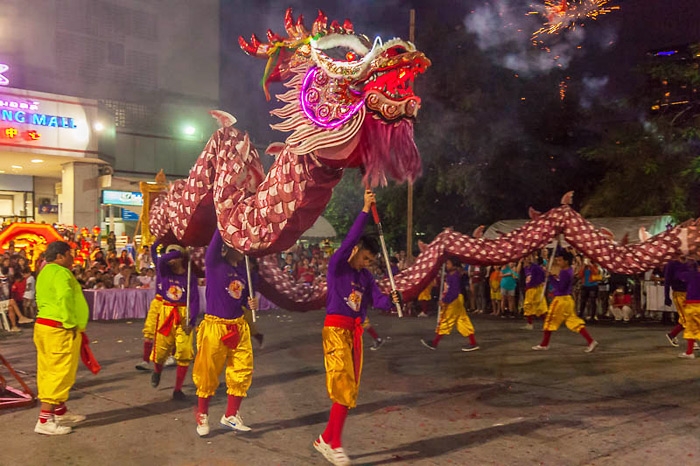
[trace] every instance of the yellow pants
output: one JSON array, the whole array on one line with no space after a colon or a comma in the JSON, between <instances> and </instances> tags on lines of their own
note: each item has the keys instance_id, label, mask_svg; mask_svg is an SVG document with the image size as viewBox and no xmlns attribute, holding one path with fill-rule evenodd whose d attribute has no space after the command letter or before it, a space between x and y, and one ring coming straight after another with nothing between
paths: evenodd
<instances>
[{"instance_id":1,"label":"yellow pants","mask_svg":"<svg viewBox=\"0 0 700 466\"><path fill-rule=\"evenodd\" d=\"M558 296L554 298L550 306L543 325L543 330L548 331L557 331L563 322L571 331L578 333L585 327L584 321L576 315L575 308L575 303L571 295L565 296Z\"/></svg>"},{"instance_id":2,"label":"yellow pants","mask_svg":"<svg viewBox=\"0 0 700 466\"><path fill-rule=\"evenodd\" d=\"M436 329L436 333L440 335L449 335L455 326L456 325L458 331L462 336L467 337L474 334L474 328L471 321L466 312L463 295L459 294L458 298L450 303L441 311L440 320Z\"/></svg>"},{"instance_id":3,"label":"yellow pants","mask_svg":"<svg viewBox=\"0 0 700 466\"><path fill-rule=\"evenodd\" d=\"M336 327L324 326L322 332L327 391L332 401L351 408L356 406L360 383L360 376L355 380L355 375L353 355L353 331ZM361 377L363 352L360 345L360 365L358 373Z\"/></svg>"},{"instance_id":4,"label":"yellow pants","mask_svg":"<svg viewBox=\"0 0 700 466\"><path fill-rule=\"evenodd\" d=\"M546 314L548 310L545 297L544 296L544 284L526 290L523 306L524 310L524 316L540 316Z\"/></svg>"},{"instance_id":5,"label":"yellow pants","mask_svg":"<svg viewBox=\"0 0 700 466\"><path fill-rule=\"evenodd\" d=\"M144 325L142 332L144 339L153 340L155 334L158 317L162 309L162 301L157 299L153 299L150 304L148 312L145 320Z\"/></svg>"},{"instance_id":6,"label":"yellow pants","mask_svg":"<svg viewBox=\"0 0 700 466\"><path fill-rule=\"evenodd\" d=\"M38 397L42 402L57 405L68 400L70 390L75 382L77 369L80 358L80 352L82 332L75 330L69 330L61 328L56 328L40 324L35 324L33 338L37 351L37 377Z\"/></svg>"},{"instance_id":7,"label":"yellow pants","mask_svg":"<svg viewBox=\"0 0 700 466\"><path fill-rule=\"evenodd\" d=\"M244 317L250 329L250 335L258 335L259 333L255 322L253 322L253 315L251 310L246 306L242 306L242 307L244 313Z\"/></svg>"},{"instance_id":8,"label":"yellow pants","mask_svg":"<svg viewBox=\"0 0 700 466\"><path fill-rule=\"evenodd\" d=\"M205 399L214 395L219 384L219 377L225 366L225 376L228 395L245 397L252 382L253 364L253 354L249 327L244 317L233 319L225 319L206 314L197 331L197 354L194 364L192 374L194 383L197 388L197 396ZM222 337L232 331L226 326L235 326L239 335L239 342L235 349L230 348L221 341Z\"/></svg>"},{"instance_id":9,"label":"yellow pants","mask_svg":"<svg viewBox=\"0 0 700 466\"><path fill-rule=\"evenodd\" d=\"M675 307L678 313L678 323L684 327L686 327L686 292L672 291L672 299Z\"/></svg>"},{"instance_id":10,"label":"yellow pants","mask_svg":"<svg viewBox=\"0 0 700 466\"><path fill-rule=\"evenodd\" d=\"M687 340L693 339L694 340L700 340L700 303L693 303L685 304L684 302L684 309L685 319L683 337Z\"/></svg>"},{"instance_id":11,"label":"yellow pants","mask_svg":"<svg viewBox=\"0 0 700 466\"><path fill-rule=\"evenodd\" d=\"M165 361L172 353L173 346L175 350L174 356L179 366L188 366L194 357L193 342L193 333L186 334L182 327L182 323L186 322L186 306L179 306L175 308L180 315L181 324L173 324L170 334L166 336L156 330L151 358L152 361L162 365ZM166 320L173 307L161 304L161 308L158 317L156 328L159 329Z\"/></svg>"}]
</instances>

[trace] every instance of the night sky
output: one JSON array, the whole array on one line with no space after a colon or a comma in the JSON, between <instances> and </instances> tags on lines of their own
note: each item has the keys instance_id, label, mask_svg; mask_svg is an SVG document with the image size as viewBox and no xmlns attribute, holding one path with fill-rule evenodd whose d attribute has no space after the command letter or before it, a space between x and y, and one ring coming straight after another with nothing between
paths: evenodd
<instances>
[{"instance_id":1,"label":"night sky","mask_svg":"<svg viewBox=\"0 0 700 466\"><path fill-rule=\"evenodd\" d=\"M283 21L285 8L292 7L296 16L303 12L307 26L311 24L320 6L330 19L351 19L357 31L372 37L379 35L385 40L395 36L408 39L409 9L417 8L416 35L420 38L421 14L429 9L437 12L446 22L473 32L477 27L482 32L473 34L476 44L501 40L515 40L528 47L528 33L515 33L518 27L526 32L536 18L524 16L532 2L516 0L412 1L402 0L372 1L368 0L339 2L334 0L302 1L261 0L254 2L239 0L222 0L221 29L222 33L221 94L222 108L237 117L240 128L248 131L257 145L263 147L273 140L283 140L284 135L270 130L268 125L277 121L266 112L276 107L274 93L283 90L279 84L272 85L273 100L267 104L260 83L266 61L245 55L238 46L237 39L240 34L248 38L253 32L263 39L267 28L283 35ZM604 85L602 91L612 98L623 98L636 81L630 70L644 60L646 51L700 41L700 2L696 0L618 0L612 3L622 6L620 10L590 22L566 38L554 38L563 54L568 54L567 68L575 79L591 78ZM433 68L422 79L430 79L430 73L449 73L449 70ZM505 57L494 56L494 60L506 62ZM493 12L505 13L493 18ZM449 38L444 39L449 47Z\"/></svg>"}]
</instances>

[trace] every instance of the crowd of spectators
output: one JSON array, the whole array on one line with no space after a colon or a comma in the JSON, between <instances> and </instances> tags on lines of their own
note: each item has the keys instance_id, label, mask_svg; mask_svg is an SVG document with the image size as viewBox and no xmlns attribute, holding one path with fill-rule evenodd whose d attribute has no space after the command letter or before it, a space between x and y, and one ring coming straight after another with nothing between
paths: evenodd
<instances>
[{"instance_id":1,"label":"crowd of spectators","mask_svg":"<svg viewBox=\"0 0 700 466\"><path fill-rule=\"evenodd\" d=\"M155 271L154 264L147 247L143 247L140 253L134 258L128 249L123 249L117 254L116 250L105 251L99 246L95 246L90 255L89 259L82 264L76 264L73 269L74 274L81 285L85 289L137 288L153 288L155 281Z\"/></svg>"},{"instance_id":2,"label":"crowd of spectators","mask_svg":"<svg viewBox=\"0 0 700 466\"><path fill-rule=\"evenodd\" d=\"M32 271L25 251L15 249L11 243L8 249L0 258L0 305L7 314L10 325L10 331L15 332L21 331L18 324L30 323L36 315L35 290L35 276Z\"/></svg>"},{"instance_id":3,"label":"crowd of spectators","mask_svg":"<svg viewBox=\"0 0 700 466\"><path fill-rule=\"evenodd\" d=\"M279 262L280 268L292 278L295 282L308 285L312 285L318 280L325 279L328 265L328 261L333 252L333 249L328 239L320 243L307 243L299 242L279 255Z\"/></svg>"},{"instance_id":4,"label":"crowd of spectators","mask_svg":"<svg viewBox=\"0 0 700 466\"><path fill-rule=\"evenodd\" d=\"M606 319L622 322L629 322L633 319L650 318L669 320L673 317L662 309L650 312L646 311L644 290L642 284L646 282L663 284L663 270L654 270L642 275L630 275L612 274L595 264L573 249L568 248L574 257L573 267L575 280L573 294L577 307L577 314L587 322L593 322ZM465 265L462 276L462 291L468 311L478 314L488 314L505 318L513 318L522 316L525 290L525 277L523 271L523 260L496 266ZM422 296L417 299L421 317L437 312L438 288L439 280L435 280ZM547 268L551 250L543 249L532 256L542 267Z\"/></svg>"}]
</instances>

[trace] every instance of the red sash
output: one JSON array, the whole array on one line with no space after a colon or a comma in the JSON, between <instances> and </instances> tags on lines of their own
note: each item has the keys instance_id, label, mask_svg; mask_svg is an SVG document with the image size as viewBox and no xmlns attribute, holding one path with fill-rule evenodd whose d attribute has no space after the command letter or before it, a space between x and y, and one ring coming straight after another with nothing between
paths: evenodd
<instances>
[{"instance_id":1,"label":"red sash","mask_svg":"<svg viewBox=\"0 0 700 466\"><path fill-rule=\"evenodd\" d=\"M39 317L37 317L35 321L38 324L40 324L48 326L55 328L63 328L63 324L61 322L50 319L43 318Z\"/></svg>"},{"instance_id":2,"label":"red sash","mask_svg":"<svg viewBox=\"0 0 700 466\"><path fill-rule=\"evenodd\" d=\"M325 319L324 326L341 328L353 332L353 356L355 379L357 382L359 379L359 375L362 351L362 339L363 329L360 317L353 318L348 316L333 314L327 314Z\"/></svg>"},{"instance_id":3,"label":"red sash","mask_svg":"<svg viewBox=\"0 0 700 466\"><path fill-rule=\"evenodd\" d=\"M81 359L83 363L93 374L97 374L101 369L101 367L99 363L96 359L90 348L89 343L89 339L85 332L81 332L82 336L80 353Z\"/></svg>"},{"instance_id":4,"label":"red sash","mask_svg":"<svg viewBox=\"0 0 700 466\"><path fill-rule=\"evenodd\" d=\"M171 310L166 319L163 323L158 330L158 332L165 336L169 336L171 332L174 325L178 325L181 323L181 319L178 308L179 305L165 300L158 294L155 299L163 302L163 306L171 307Z\"/></svg>"},{"instance_id":5,"label":"red sash","mask_svg":"<svg viewBox=\"0 0 700 466\"><path fill-rule=\"evenodd\" d=\"M240 340L240 336L237 325L233 324L234 325L226 325L226 329L230 332L221 337L221 340L228 348L233 349L237 347Z\"/></svg>"}]
</instances>

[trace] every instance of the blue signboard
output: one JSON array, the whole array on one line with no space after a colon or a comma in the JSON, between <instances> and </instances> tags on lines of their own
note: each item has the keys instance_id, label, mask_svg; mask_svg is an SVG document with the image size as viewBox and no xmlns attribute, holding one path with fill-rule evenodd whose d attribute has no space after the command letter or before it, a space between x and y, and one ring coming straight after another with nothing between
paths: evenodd
<instances>
[{"instance_id":1,"label":"blue signboard","mask_svg":"<svg viewBox=\"0 0 700 466\"><path fill-rule=\"evenodd\" d=\"M143 206L143 197L141 192L128 192L124 191L102 190L102 204L109 205L139 206Z\"/></svg>"},{"instance_id":2,"label":"blue signboard","mask_svg":"<svg viewBox=\"0 0 700 466\"><path fill-rule=\"evenodd\" d=\"M122 219L125 221L138 221L139 217L139 214L126 209L121 209L122 211Z\"/></svg>"}]
</instances>

